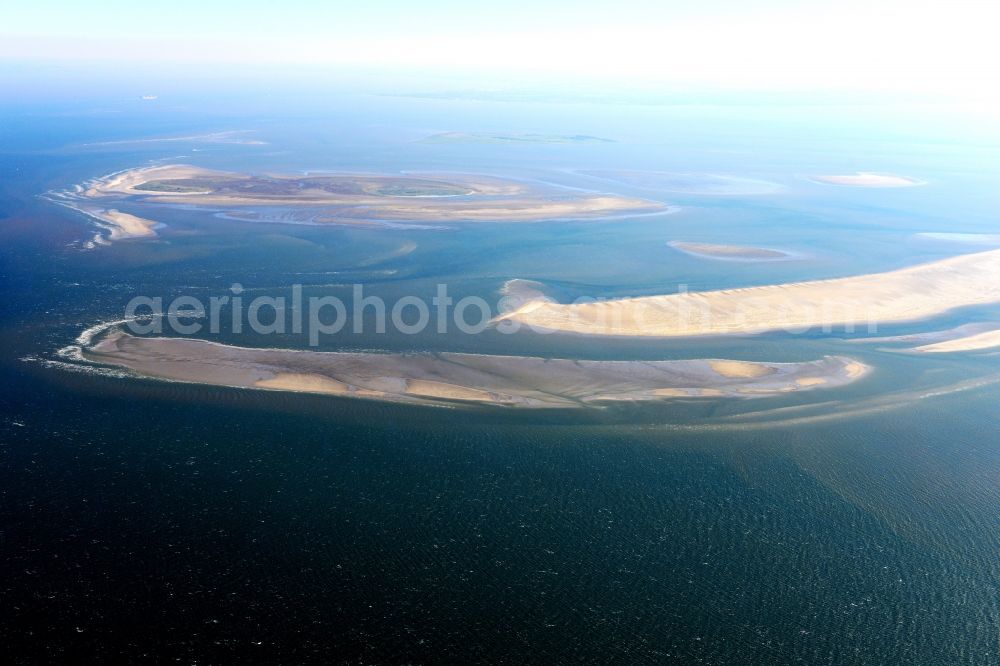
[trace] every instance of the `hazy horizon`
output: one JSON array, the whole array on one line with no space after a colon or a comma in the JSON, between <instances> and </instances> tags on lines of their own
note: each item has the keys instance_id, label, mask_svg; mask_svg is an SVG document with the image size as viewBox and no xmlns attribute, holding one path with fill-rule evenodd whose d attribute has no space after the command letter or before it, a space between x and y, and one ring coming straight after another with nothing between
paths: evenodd
<instances>
[{"instance_id":1,"label":"hazy horizon","mask_svg":"<svg viewBox=\"0 0 1000 666\"><path fill-rule=\"evenodd\" d=\"M966 0L945 5L891 0L804 3L779 0L747 3L721 0L699 3L628 0L610 5L601 2L507 3L490 7L447 1L422 3L418 10L398 0L384 0L351 7L301 0L280 5L262 1L202 4L188 0L172 3L167 13L155 6L118 1L101 3L101 11L66 0L43 0L7 7L0 31L0 69L28 65L91 64L112 74L115 67L189 72L192 66L217 67L228 76L256 68L328 68L348 74L355 72L421 73L425 78L479 75L491 81L564 78L578 85L614 82L628 88L666 86L696 90L817 92L888 94L992 104L1000 100L996 87L982 84L1000 71L1000 51L992 47L993 11L987 3Z\"/></svg>"}]
</instances>

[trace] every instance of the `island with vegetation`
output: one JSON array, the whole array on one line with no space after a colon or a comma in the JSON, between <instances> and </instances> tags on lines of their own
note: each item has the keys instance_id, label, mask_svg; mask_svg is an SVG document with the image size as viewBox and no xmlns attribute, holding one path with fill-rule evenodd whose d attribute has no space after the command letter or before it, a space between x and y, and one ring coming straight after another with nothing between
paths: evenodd
<instances>
[{"instance_id":1,"label":"island with vegetation","mask_svg":"<svg viewBox=\"0 0 1000 666\"><path fill-rule=\"evenodd\" d=\"M65 192L49 193L52 200L87 214L111 230L109 240L153 235L154 207L175 205L204 210L238 220L326 224L502 222L528 222L600 219L671 211L675 208L657 201L490 176L466 174L418 174L320 173L299 175L234 173L184 165L169 165L128 170L93 180ZM134 213L120 213L124 205L133 209Z\"/></svg>"}]
</instances>

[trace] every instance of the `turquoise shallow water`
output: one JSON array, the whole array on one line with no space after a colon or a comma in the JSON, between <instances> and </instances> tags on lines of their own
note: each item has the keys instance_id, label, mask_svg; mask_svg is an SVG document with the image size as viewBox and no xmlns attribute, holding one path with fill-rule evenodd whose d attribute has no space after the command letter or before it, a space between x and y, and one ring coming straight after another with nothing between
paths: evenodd
<instances>
[{"instance_id":1,"label":"turquoise shallow water","mask_svg":"<svg viewBox=\"0 0 1000 666\"><path fill-rule=\"evenodd\" d=\"M409 294L431 296L437 284L493 302L508 278L538 279L556 298L605 297L772 283L883 270L959 253L968 247L912 238L922 231L995 232L995 157L975 141L888 133L861 111L823 115L815 109L720 109L492 103L349 96L293 119L254 111L149 111L123 103L115 120L70 106L27 118L12 113L0 146L0 267L6 290L2 319L0 457L5 635L16 660L86 656L221 661L412 663L454 662L980 664L997 662L998 475L997 358L965 355L917 359L839 342L840 333L696 341L605 341L529 334L334 336L329 349L432 350L606 358L726 357L791 361L849 352L877 368L866 382L840 390L770 399L544 414L420 408L80 374L39 363L95 322L117 319L131 295L219 294L237 281L256 294L284 295L292 282L347 299L354 281L390 300ZM781 194L713 199L603 184L618 193L660 198L685 208L677 214L581 224L485 225L448 230L359 229L237 223L165 208L160 240L81 251L91 231L83 219L35 196L152 159L242 170L449 170L493 173L586 187L577 169L642 169L733 173L783 184ZM414 141L434 131L500 129L607 136L618 144L434 145ZM674 239L778 246L808 255L808 260L763 264L702 261L667 248ZM845 169L899 172L931 181L927 188L850 192L809 184L801 175ZM267 146L186 143L82 146L91 142L247 128ZM940 328L997 316L996 308L984 308L882 333ZM303 340L223 333L217 339L249 345L295 346ZM407 241L418 249L395 257Z\"/></svg>"}]
</instances>

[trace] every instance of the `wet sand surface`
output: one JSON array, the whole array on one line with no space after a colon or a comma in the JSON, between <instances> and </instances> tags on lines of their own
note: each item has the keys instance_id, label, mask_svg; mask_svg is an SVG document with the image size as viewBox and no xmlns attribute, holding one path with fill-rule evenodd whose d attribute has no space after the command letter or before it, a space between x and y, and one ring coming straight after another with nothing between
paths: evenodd
<instances>
[{"instance_id":1,"label":"wet sand surface","mask_svg":"<svg viewBox=\"0 0 1000 666\"><path fill-rule=\"evenodd\" d=\"M870 368L848 357L830 356L814 361L798 363L769 363L712 359L657 361L597 361L449 353L390 354L326 352L235 347L201 340L172 338L142 338L115 331L83 352L90 361L128 368L143 376L203 384L315 393L393 401L440 404L472 403L525 408L582 407L625 401L645 402L676 398L765 396L818 388L842 386L863 378Z\"/></svg>"}]
</instances>

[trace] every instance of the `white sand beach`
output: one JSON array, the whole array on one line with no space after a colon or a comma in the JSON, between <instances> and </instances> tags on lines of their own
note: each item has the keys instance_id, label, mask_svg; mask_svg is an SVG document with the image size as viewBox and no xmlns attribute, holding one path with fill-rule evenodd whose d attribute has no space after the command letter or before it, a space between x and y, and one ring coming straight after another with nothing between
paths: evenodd
<instances>
[{"instance_id":1,"label":"white sand beach","mask_svg":"<svg viewBox=\"0 0 1000 666\"><path fill-rule=\"evenodd\" d=\"M496 320L513 322L540 330L592 335L669 337L760 333L770 331L801 332L820 327L877 325L925 319L959 307L1000 302L1000 249L959 256L888 272L824 280L702 292L690 292L592 302L562 304L537 296Z\"/></svg>"}]
</instances>

